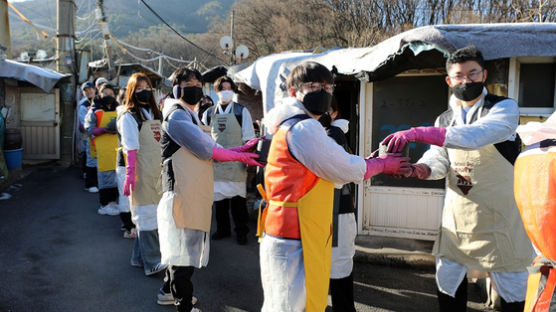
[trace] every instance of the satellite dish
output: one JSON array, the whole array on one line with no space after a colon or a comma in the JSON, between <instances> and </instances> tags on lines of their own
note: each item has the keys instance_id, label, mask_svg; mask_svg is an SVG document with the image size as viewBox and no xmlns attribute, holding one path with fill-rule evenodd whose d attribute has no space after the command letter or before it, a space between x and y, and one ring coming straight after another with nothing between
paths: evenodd
<instances>
[{"instance_id":1,"label":"satellite dish","mask_svg":"<svg viewBox=\"0 0 556 312\"><path fill-rule=\"evenodd\" d=\"M20 60L23 61L27 61L29 60L29 56L28 52L24 51L25 52L21 52L20 55Z\"/></svg>"},{"instance_id":2,"label":"satellite dish","mask_svg":"<svg viewBox=\"0 0 556 312\"><path fill-rule=\"evenodd\" d=\"M249 50L247 46L243 45L239 45L236 49L235 53L237 58L244 59L246 59L249 55Z\"/></svg>"},{"instance_id":3,"label":"satellite dish","mask_svg":"<svg viewBox=\"0 0 556 312\"><path fill-rule=\"evenodd\" d=\"M220 39L220 45L222 49L227 50L231 50L233 47L233 42L232 38L228 36L225 36Z\"/></svg>"},{"instance_id":4,"label":"satellite dish","mask_svg":"<svg viewBox=\"0 0 556 312\"><path fill-rule=\"evenodd\" d=\"M36 57L38 60L42 60L46 59L47 55L47 52L45 50L39 49L36 53Z\"/></svg>"}]
</instances>

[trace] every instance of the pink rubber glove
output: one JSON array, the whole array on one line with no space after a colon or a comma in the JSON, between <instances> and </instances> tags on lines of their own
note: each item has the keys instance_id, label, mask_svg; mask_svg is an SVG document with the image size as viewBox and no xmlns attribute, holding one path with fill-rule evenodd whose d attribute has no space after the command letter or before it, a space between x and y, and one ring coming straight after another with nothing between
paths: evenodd
<instances>
[{"instance_id":1,"label":"pink rubber glove","mask_svg":"<svg viewBox=\"0 0 556 312\"><path fill-rule=\"evenodd\" d=\"M430 175L431 173L431 169L427 165L417 163L419 164L410 164L411 170L411 172L405 177L414 177L423 180L427 179Z\"/></svg>"},{"instance_id":2,"label":"pink rubber glove","mask_svg":"<svg viewBox=\"0 0 556 312\"><path fill-rule=\"evenodd\" d=\"M407 161L411 158L406 157L402 157L397 154L386 154L375 158L369 158L365 160L367 167L364 177L365 180L378 174L383 173L393 175L405 175L410 173L410 166Z\"/></svg>"},{"instance_id":3,"label":"pink rubber glove","mask_svg":"<svg viewBox=\"0 0 556 312\"><path fill-rule=\"evenodd\" d=\"M242 146L238 146L230 148L228 149L237 152L247 152L252 150L256 146L259 141L263 140L263 138L255 138L250 140Z\"/></svg>"},{"instance_id":4,"label":"pink rubber glove","mask_svg":"<svg viewBox=\"0 0 556 312\"><path fill-rule=\"evenodd\" d=\"M131 192L135 187L135 177L137 154L137 150L130 150L128 151L127 152L127 162L125 180L123 186L123 192L124 196L129 196Z\"/></svg>"},{"instance_id":5,"label":"pink rubber glove","mask_svg":"<svg viewBox=\"0 0 556 312\"><path fill-rule=\"evenodd\" d=\"M399 131L388 136L380 143L388 146L387 151L390 153L396 153L401 151L407 142L411 142L416 141L424 143L433 145L442 146L445 140L446 132L446 128L436 127L415 127L407 130Z\"/></svg>"},{"instance_id":6,"label":"pink rubber glove","mask_svg":"<svg viewBox=\"0 0 556 312\"><path fill-rule=\"evenodd\" d=\"M238 152L228 149L221 148L214 146L212 155L212 159L223 162L228 161L239 161L245 164L253 166L258 166L262 167L263 166L254 159L259 157L259 155L251 153L246 153Z\"/></svg>"},{"instance_id":7,"label":"pink rubber glove","mask_svg":"<svg viewBox=\"0 0 556 312\"><path fill-rule=\"evenodd\" d=\"M108 132L106 128L95 128L92 130L92 134L95 136L99 136Z\"/></svg>"}]
</instances>

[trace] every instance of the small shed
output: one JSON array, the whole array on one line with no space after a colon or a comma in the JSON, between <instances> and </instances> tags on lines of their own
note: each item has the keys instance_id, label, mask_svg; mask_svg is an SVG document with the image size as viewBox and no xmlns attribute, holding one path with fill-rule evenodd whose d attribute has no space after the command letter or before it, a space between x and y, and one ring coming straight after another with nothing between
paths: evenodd
<instances>
[{"instance_id":1,"label":"small shed","mask_svg":"<svg viewBox=\"0 0 556 312\"><path fill-rule=\"evenodd\" d=\"M69 76L44 68L9 60L0 61L0 108L4 108L7 113L6 128L16 128L21 130L23 146L23 160L42 159L60 159L60 93L56 83Z\"/></svg>"},{"instance_id":2,"label":"small shed","mask_svg":"<svg viewBox=\"0 0 556 312\"><path fill-rule=\"evenodd\" d=\"M390 133L416 126L431 125L439 114L448 108L449 89L445 82L445 59L451 52L473 43L483 52L488 72L487 88L493 93L513 98L519 102L522 122L533 119L543 119L556 109L556 23L506 23L501 24L438 25L416 28L396 35L372 47L360 48L333 49L316 54L299 52L286 52L259 58L248 68L236 74L235 79L263 92L264 112L268 111L287 95L284 85L285 79L293 67L304 61L311 60L319 62L338 74L335 95L348 114L344 114L350 121L350 141L353 150L360 155L368 155L377 148L380 141ZM413 179L401 180L380 175L359 185L357 191L358 233L417 239L434 240L439 229L444 187L444 181L418 181ZM412 161L417 161L428 147L424 144L412 143L409 150Z\"/></svg>"}]
</instances>

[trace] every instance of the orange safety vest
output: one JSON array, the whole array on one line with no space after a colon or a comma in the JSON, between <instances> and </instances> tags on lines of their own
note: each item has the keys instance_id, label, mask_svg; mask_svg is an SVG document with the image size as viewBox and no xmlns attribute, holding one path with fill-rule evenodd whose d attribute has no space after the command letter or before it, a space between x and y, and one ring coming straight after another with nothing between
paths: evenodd
<instances>
[{"instance_id":1,"label":"orange safety vest","mask_svg":"<svg viewBox=\"0 0 556 312\"><path fill-rule=\"evenodd\" d=\"M546 258L538 257L534 262L529 274L525 306L525 312L556 312L556 298L553 293L556 283L556 270L555 266L556 250L556 140L545 140L529 146L520 154L515 163L514 180L514 191L516 202L519 208L525 229L532 242Z\"/></svg>"},{"instance_id":2,"label":"orange safety vest","mask_svg":"<svg viewBox=\"0 0 556 312\"><path fill-rule=\"evenodd\" d=\"M296 202L315 186L319 178L293 157L289 151L286 140L287 130L280 129L274 136L272 142L273 147L269 152L265 174L266 195L268 199L268 203L264 227L265 232L274 236L293 239L301 239L297 206L287 204Z\"/></svg>"},{"instance_id":3,"label":"orange safety vest","mask_svg":"<svg viewBox=\"0 0 556 312\"><path fill-rule=\"evenodd\" d=\"M267 190L262 196L268 201L268 205L259 222L259 231L263 230L270 235L285 238L301 240L305 274L306 304L305 312L320 312L325 310L327 303L331 261L332 231L333 183L318 177L293 157L288 148L287 137L290 128L297 122L310 117L295 116L284 122L274 136L269 151L265 173L265 183Z\"/></svg>"}]
</instances>

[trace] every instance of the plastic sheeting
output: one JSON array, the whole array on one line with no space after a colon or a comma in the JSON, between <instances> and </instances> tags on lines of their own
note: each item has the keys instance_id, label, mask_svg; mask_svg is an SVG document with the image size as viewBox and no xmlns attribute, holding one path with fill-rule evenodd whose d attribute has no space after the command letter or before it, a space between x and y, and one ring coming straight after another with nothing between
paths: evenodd
<instances>
[{"instance_id":1,"label":"plastic sheeting","mask_svg":"<svg viewBox=\"0 0 556 312\"><path fill-rule=\"evenodd\" d=\"M9 78L27 82L33 84L47 93L49 93L59 80L70 75L65 75L52 70L9 60L0 61L0 78Z\"/></svg>"},{"instance_id":2,"label":"plastic sheeting","mask_svg":"<svg viewBox=\"0 0 556 312\"><path fill-rule=\"evenodd\" d=\"M340 74L356 76L361 79L374 81L393 76L408 69L443 67L448 54L469 44L474 44L483 54L486 60L524 56L556 56L556 23L506 23L500 24L439 25L420 27L398 34L372 47L360 48L338 48L316 54L305 52L287 52L261 57L246 69L235 74L235 79L248 85L252 88L263 91L263 107L265 114L287 94L284 85L286 77L294 67L304 61L315 61Z\"/></svg>"},{"instance_id":3,"label":"plastic sheeting","mask_svg":"<svg viewBox=\"0 0 556 312\"><path fill-rule=\"evenodd\" d=\"M542 122L528 122L527 124L518 126L516 131L520 136L523 144L528 145L547 139L556 139L556 113L553 113L546 121Z\"/></svg>"}]
</instances>

